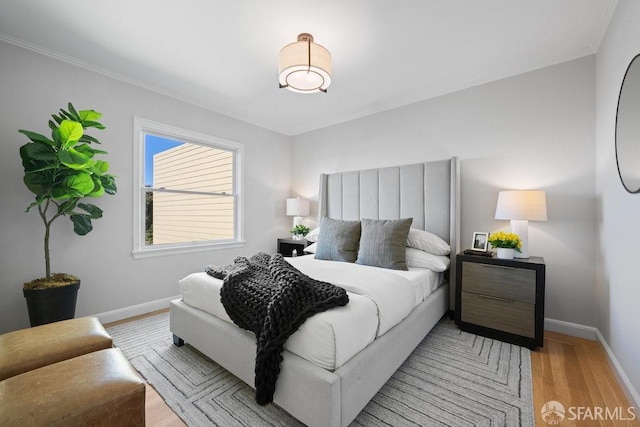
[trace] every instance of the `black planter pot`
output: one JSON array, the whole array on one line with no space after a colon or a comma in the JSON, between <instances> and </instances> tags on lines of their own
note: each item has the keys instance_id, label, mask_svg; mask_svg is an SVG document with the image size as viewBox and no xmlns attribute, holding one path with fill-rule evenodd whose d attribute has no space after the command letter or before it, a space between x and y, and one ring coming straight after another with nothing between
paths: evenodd
<instances>
[{"instance_id":1,"label":"black planter pot","mask_svg":"<svg viewBox=\"0 0 640 427\"><path fill-rule=\"evenodd\" d=\"M65 286L40 290L35 290L23 289L23 293L26 299L31 327L54 322L74 318L77 296L80 285L79 279L76 283Z\"/></svg>"}]
</instances>

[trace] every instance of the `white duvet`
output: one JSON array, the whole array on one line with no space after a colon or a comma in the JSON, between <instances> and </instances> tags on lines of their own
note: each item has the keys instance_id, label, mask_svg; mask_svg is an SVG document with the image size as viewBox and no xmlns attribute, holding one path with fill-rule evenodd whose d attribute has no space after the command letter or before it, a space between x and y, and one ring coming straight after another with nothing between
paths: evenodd
<instances>
[{"instance_id":1,"label":"white duvet","mask_svg":"<svg viewBox=\"0 0 640 427\"><path fill-rule=\"evenodd\" d=\"M294 266L308 276L343 287L349 295L349 303L343 307L338 307L312 316L286 341L285 349L325 369L334 371L374 340L400 322L421 302L443 282L443 275L426 269L412 268L408 271L397 271L342 262L317 260L310 255L286 259ZM220 301L221 281L201 272L191 274L179 282L183 301L190 306L200 309L233 324Z\"/></svg>"}]
</instances>

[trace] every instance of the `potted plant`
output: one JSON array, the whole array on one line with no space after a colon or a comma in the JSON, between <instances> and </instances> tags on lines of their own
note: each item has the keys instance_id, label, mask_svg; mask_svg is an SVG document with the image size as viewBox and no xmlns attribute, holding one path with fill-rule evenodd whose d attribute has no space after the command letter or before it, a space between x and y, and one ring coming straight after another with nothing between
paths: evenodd
<instances>
[{"instance_id":1,"label":"potted plant","mask_svg":"<svg viewBox=\"0 0 640 427\"><path fill-rule=\"evenodd\" d=\"M309 233L310 229L310 228L304 225L299 224L294 227L291 231L293 238L297 240L301 240Z\"/></svg>"},{"instance_id":2,"label":"potted plant","mask_svg":"<svg viewBox=\"0 0 640 427\"><path fill-rule=\"evenodd\" d=\"M114 176L107 173L109 165L106 161L95 159L96 155L108 153L94 148L90 144L100 144L97 138L83 133L86 128L106 129L98 120L102 114L92 110L77 111L70 102L67 110L62 109L48 122L52 138L30 131L18 130L31 141L19 148L24 170L24 184L35 196L35 201L27 207L26 213L35 207L44 225L44 244L45 276L24 284L23 292L27 302L31 326L75 317L75 306L80 280L70 274L51 273L50 250L49 244L51 225L58 218L67 216L72 220L74 233L84 236L92 230L92 221L102 217L102 210L93 204L80 202L85 198L95 198L107 194L116 194L117 190Z\"/></svg>"},{"instance_id":3,"label":"potted plant","mask_svg":"<svg viewBox=\"0 0 640 427\"><path fill-rule=\"evenodd\" d=\"M522 243L520 237L516 233L500 231L490 234L488 241L492 247L497 249L497 258L506 259L513 259L515 251L521 252Z\"/></svg>"}]
</instances>

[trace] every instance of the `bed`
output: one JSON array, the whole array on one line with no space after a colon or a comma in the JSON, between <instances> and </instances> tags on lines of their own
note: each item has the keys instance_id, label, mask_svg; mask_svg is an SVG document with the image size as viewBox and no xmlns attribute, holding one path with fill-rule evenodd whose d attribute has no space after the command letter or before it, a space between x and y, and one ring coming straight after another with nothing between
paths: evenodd
<instances>
[{"instance_id":1,"label":"bed","mask_svg":"<svg viewBox=\"0 0 640 427\"><path fill-rule=\"evenodd\" d=\"M287 341L273 402L309 426L346 426L352 421L450 307L453 268L442 277L432 277L429 291L414 287L415 303L399 315L402 320L371 328L366 320L350 318L340 310L352 305L364 307L357 316L368 316L365 302L359 300L357 294L351 294L348 306L321 313L308 319L307 323L323 323L325 318L345 316L341 322L368 326L360 326L358 336L361 342L332 351L329 345L327 351L304 351L310 347L301 333L306 324ZM404 166L320 175L319 216L340 220L413 218L412 228L430 231L450 244L452 259L458 247L459 221L459 160L455 158ZM256 348L255 335L232 324L216 304L216 289L208 286L210 279L199 273L189 281L202 284L183 289L183 298L170 302L170 328L176 343L187 342L248 384L253 385ZM341 271L331 272L310 255L290 260L293 265L303 271L339 281ZM201 286L204 293L211 292L211 298L204 298L194 290ZM354 335L344 331L343 342L350 342ZM354 265L350 267L358 277L363 266ZM340 336L334 325L326 328ZM196 303L207 299L209 306Z\"/></svg>"}]
</instances>

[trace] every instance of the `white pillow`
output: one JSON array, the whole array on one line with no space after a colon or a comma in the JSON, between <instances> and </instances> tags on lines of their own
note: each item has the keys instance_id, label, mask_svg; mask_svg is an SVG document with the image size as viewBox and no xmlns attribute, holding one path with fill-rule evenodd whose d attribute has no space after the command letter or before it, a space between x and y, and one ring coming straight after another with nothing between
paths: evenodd
<instances>
[{"instance_id":1,"label":"white pillow","mask_svg":"<svg viewBox=\"0 0 640 427\"><path fill-rule=\"evenodd\" d=\"M317 242L319 237L320 229L319 227L312 229L305 237L305 241L306 240L310 242Z\"/></svg>"},{"instance_id":2,"label":"white pillow","mask_svg":"<svg viewBox=\"0 0 640 427\"><path fill-rule=\"evenodd\" d=\"M436 255L449 255L451 250L449 244L439 237L432 233L422 230L414 228L411 228L407 240L407 247L421 250Z\"/></svg>"},{"instance_id":3,"label":"white pillow","mask_svg":"<svg viewBox=\"0 0 640 427\"><path fill-rule=\"evenodd\" d=\"M450 260L448 256L437 255L413 248L406 248L406 262L408 267L413 267L426 268L438 272L442 272L448 269L450 264Z\"/></svg>"},{"instance_id":4,"label":"white pillow","mask_svg":"<svg viewBox=\"0 0 640 427\"><path fill-rule=\"evenodd\" d=\"M315 242L310 245L304 248L304 252L308 253L312 253L314 254L316 253L317 245L318 245L317 242Z\"/></svg>"}]
</instances>

